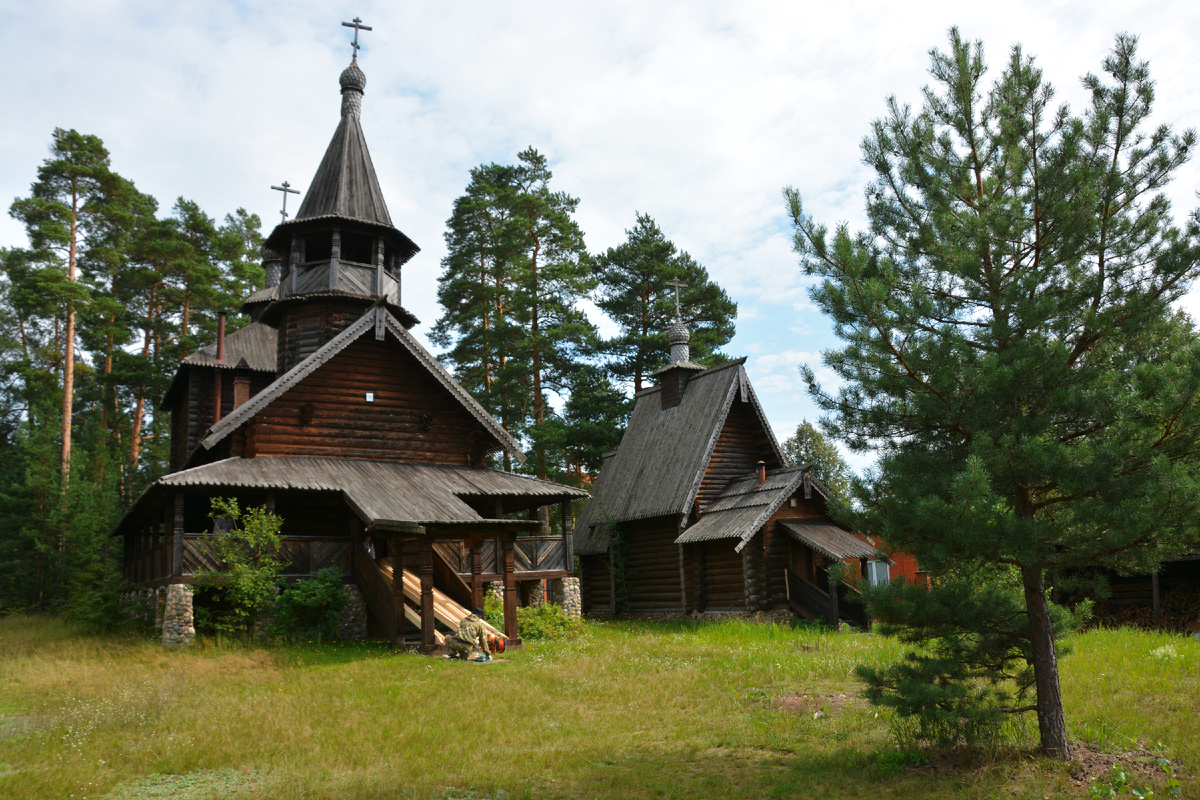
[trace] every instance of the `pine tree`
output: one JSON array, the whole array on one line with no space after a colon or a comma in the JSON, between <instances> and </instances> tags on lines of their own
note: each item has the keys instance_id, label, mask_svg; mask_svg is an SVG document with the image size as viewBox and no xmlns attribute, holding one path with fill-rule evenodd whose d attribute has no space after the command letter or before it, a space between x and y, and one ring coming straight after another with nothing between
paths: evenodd
<instances>
[{"instance_id":1,"label":"pine tree","mask_svg":"<svg viewBox=\"0 0 1200 800\"><path fill-rule=\"evenodd\" d=\"M54 129L50 158L40 167L29 198L14 200L10 213L25 224L31 245L35 251L57 255L65 269L65 284L60 284L63 311L62 392L60 473L64 492L69 485L71 457L77 306L87 300L87 293L77 283L78 260L89 223L95 215L102 213L106 190L111 187L112 179L108 153L100 139L71 130Z\"/></svg>"},{"instance_id":2,"label":"pine tree","mask_svg":"<svg viewBox=\"0 0 1200 800\"><path fill-rule=\"evenodd\" d=\"M824 392L807 369L809 389L825 411L826 429L860 453L878 447L879 462L858 526L917 556L924 567L947 576L995 573L979 586L1010 580L1017 614L1004 620L982 605L983 590L955 605L939 602L939 586L888 611L931 649L956 627L977 658L994 642L1006 642L993 667L1013 657L1030 665L1043 751L1071 758L1059 686L1053 607L1046 595L1056 575L1083 568L1143 569L1196 545L1196 521L1200 515L1200 343L1190 321L1169 310L1200 272L1200 216L1193 213L1183 231L1173 225L1163 188L1194 146L1196 135L1147 126L1155 89L1132 36L1121 35L1103 65L1108 78L1085 77L1091 102L1081 116L1052 105L1053 92L1032 60L1015 47L1000 78L987 88L982 48L951 30L949 51L930 54L934 84L918 113L892 99L863 144L864 161L877 175L866 194L870 230L854 236L843 224L833 235L805 215L798 192L785 189L804 271L821 279L811 294L846 345L825 355L825 363L844 381L837 393ZM955 673L946 659L923 660L923 685L960 686L980 676ZM900 684L881 680L873 686L902 700Z\"/></svg>"},{"instance_id":3,"label":"pine tree","mask_svg":"<svg viewBox=\"0 0 1200 800\"><path fill-rule=\"evenodd\" d=\"M517 165L486 165L474 168L466 193L456 200L446 233L447 250L437 296L445 310L430 338L441 347L451 346L447 356L461 382L512 434L531 438L535 457L533 467L539 477L547 477L545 432L538 429L548 421L547 392L564 393L579 352L594 335L594 329L576 304L593 286L584 255L583 235L572 217L579 200L549 187L552 174L544 157L531 147L520 153Z\"/></svg>"},{"instance_id":4,"label":"pine tree","mask_svg":"<svg viewBox=\"0 0 1200 800\"><path fill-rule=\"evenodd\" d=\"M827 486L835 497L843 504L849 501L851 471L835 445L807 420L803 420L797 428L794 434L781 444L781 449L792 466L811 466L813 474Z\"/></svg>"},{"instance_id":5,"label":"pine tree","mask_svg":"<svg viewBox=\"0 0 1200 800\"><path fill-rule=\"evenodd\" d=\"M638 213L634 227L626 231L627 241L593 258L598 288L596 305L620 327L618 335L602 343L601 349L610 356L606 366L619 381L640 391L647 376L663 364L669 349L666 331L674 317L673 290L666 284L677 281L686 284L680 295L684 322L691 330L691 358L695 363L712 364L722 359L719 349L733 337L737 307L724 291L710 279L706 269L669 241L649 215Z\"/></svg>"}]
</instances>

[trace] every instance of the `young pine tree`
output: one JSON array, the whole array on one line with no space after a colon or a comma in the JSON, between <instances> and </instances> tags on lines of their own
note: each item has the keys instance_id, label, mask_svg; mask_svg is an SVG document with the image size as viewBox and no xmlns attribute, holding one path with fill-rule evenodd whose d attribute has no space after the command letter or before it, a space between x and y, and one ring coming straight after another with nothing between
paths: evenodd
<instances>
[{"instance_id":1,"label":"young pine tree","mask_svg":"<svg viewBox=\"0 0 1200 800\"><path fill-rule=\"evenodd\" d=\"M822 390L810 369L805 376L833 434L859 452L877 448L879 461L857 529L874 532L946 579L887 608L888 617L933 649L954 630L962 632L955 659L926 658L918 683L897 681L897 671L876 674L870 685L900 701L917 684L946 686L1012 679L1011 663L1028 663L1043 751L1063 759L1072 757L1062 705L1050 588L1056 574L1099 567L1138 571L1195 546L1200 506L1200 342L1190 320L1170 311L1200 272L1200 217L1193 213L1184 230L1174 226L1163 190L1196 141L1194 134L1148 125L1155 88L1132 36L1121 35L1103 65L1106 76L1083 79L1092 99L1081 115L1052 104L1053 92L1032 60L1016 46L995 83L986 85L982 45L967 43L952 29L949 51L931 53L932 85L918 113L892 99L863 144L864 161L877 174L866 194L870 230L854 236L844 225L832 234L805 215L798 191L785 189L803 270L819 280L811 295L846 344L825 354L825 362L844 382L836 394ZM987 608L994 586L1009 581L1011 603ZM973 695L960 710L988 702L994 720L1003 703ZM985 575L974 594L955 576ZM920 707L933 714L947 710L934 698ZM958 591L957 602L946 602L942 591ZM974 665L964 675L954 660ZM1008 683L1018 697L1024 683Z\"/></svg>"}]
</instances>

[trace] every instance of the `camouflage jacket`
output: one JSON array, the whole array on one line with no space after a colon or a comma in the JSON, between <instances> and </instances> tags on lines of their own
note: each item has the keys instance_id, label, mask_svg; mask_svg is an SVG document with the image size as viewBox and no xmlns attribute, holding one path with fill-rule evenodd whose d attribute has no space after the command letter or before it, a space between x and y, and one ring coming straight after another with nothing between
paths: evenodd
<instances>
[{"instance_id":1,"label":"camouflage jacket","mask_svg":"<svg viewBox=\"0 0 1200 800\"><path fill-rule=\"evenodd\" d=\"M486 637L483 622L479 617L473 614L469 614L461 620L455 638L470 644L474 647L480 647L486 653Z\"/></svg>"}]
</instances>

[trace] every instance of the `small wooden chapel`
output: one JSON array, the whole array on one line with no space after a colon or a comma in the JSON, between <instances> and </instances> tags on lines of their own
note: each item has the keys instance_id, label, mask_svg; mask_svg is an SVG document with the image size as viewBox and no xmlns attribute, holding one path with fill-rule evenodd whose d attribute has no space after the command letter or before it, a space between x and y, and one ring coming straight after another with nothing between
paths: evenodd
<instances>
[{"instance_id":1,"label":"small wooden chapel","mask_svg":"<svg viewBox=\"0 0 1200 800\"><path fill-rule=\"evenodd\" d=\"M182 360L160 407L171 416L170 472L149 486L122 518L113 534L123 540L125 578L135 586L167 592L163 639L186 643L192 632L190 589L196 571L220 569L213 553L214 522L209 516L212 498L236 497L243 507L265 505L282 517L284 577L304 577L331 566L342 572L347 588L368 609L371 625L396 644L410 643L430 653L471 607L482 606L485 584L503 585L504 636L517 645L516 609L519 584L548 579L563 592L575 591L569 504L586 492L486 467L487 456L504 451L523 461L519 445L409 332L419 321L401 306L402 271L420 248L392 223L359 122L366 78L357 61L357 18L354 58L340 76L341 118L296 216L274 227L263 250L268 285L245 303L253 322L226 337L223 321L217 341ZM564 529L555 536L540 535L539 508L560 504Z\"/></svg>"},{"instance_id":2,"label":"small wooden chapel","mask_svg":"<svg viewBox=\"0 0 1200 800\"><path fill-rule=\"evenodd\" d=\"M744 357L709 368L690 362L690 333L681 321L677 306L676 320L668 330L671 361L655 373L659 385L640 391L619 448L607 457L576 528L576 552L579 557L583 611L589 615L709 613L742 614L788 609L807 619L824 619L836 627L843 618L863 626L869 625L856 589L829 567L844 562L853 574L872 582L889 580L891 567L900 566L908 578L915 577L915 564L906 556L900 565L865 537L842 529L827 516L828 489L804 466L788 466L747 376Z\"/></svg>"}]
</instances>

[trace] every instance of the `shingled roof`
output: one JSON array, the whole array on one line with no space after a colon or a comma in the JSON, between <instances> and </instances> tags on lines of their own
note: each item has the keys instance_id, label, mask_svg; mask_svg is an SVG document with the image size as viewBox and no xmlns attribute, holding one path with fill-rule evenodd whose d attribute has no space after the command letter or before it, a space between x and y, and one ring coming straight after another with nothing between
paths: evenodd
<instances>
[{"instance_id":1,"label":"shingled roof","mask_svg":"<svg viewBox=\"0 0 1200 800\"><path fill-rule=\"evenodd\" d=\"M171 381L160 405L161 411L170 408L183 384L182 377L186 370L184 365L222 369L247 369L255 371L275 373L276 367L276 347L277 329L256 321L228 335L225 342L224 361L216 361L216 344L209 345L184 358Z\"/></svg>"},{"instance_id":2,"label":"shingled roof","mask_svg":"<svg viewBox=\"0 0 1200 800\"><path fill-rule=\"evenodd\" d=\"M789 536L807 545L819 553L838 562L848 558L862 558L886 560L893 564L890 559L874 547L843 530L827 519L802 519L780 520L780 526Z\"/></svg>"},{"instance_id":3,"label":"shingled roof","mask_svg":"<svg viewBox=\"0 0 1200 800\"><path fill-rule=\"evenodd\" d=\"M688 513L731 406L738 397L749 403L759 418L781 463L786 464L746 375L743 358L700 372L691 377L679 406L661 409L660 386L638 392L636 405L618 450L605 463L592 491L592 500L587 504L576 527L576 553L587 554L602 552L609 546L608 522Z\"/></svg>"},{"instance_id":4,"label":"shingled roof","mask_svg":"<svg viewBox=\"0 0 1200 800\"><path fill-rule=\"evenodd\" d=\"M340 221L350 220L370 226L391 243L396 250L397 264L405 263L419 251L418 245L393 226L365 139L360 121L361 101L367 78L353 61L339 79L343 101L340 121L294 219L282 223L273 230L265 243L269 247L281 252L288 247L290 231L310 229L315 221L326 220L335 225Z\"/></svg>"},{"instance_id":5,"label":"shingled roof","mask_svg":"<svg viewBox=\"0 0 1200 800\"><path fill-rule=\"evenodd\" d=\"M828 498L828 490L808 473L808 467L790 467L768 471L764 482L759 484L757 471L742 478L732 481L706 509L700 519L676 538L677 544L733 538L741 540L734 549L739 552L775 511L801 486L806 482L824 496Z\"/></svg>"},{"instance_id":6,"label":"shingled roof","mask_svg":"<svg viewBox=\"0 0 1200 800\"><path fill-rule=\"evenodd\" d=\"M488 520L475 511L465 500L472 498L535 498L548 504L588 496L585 491L496 470L449 465L303 457L238 458L234 457L167 475L152 483L124 517L131 520L151 496L165 488L200 487L282 491L292 490L341 492L344 499L368 527L381 529L415 525L490 522L516 525L512 520Z\"/></svg>"},{"instance_id":7,"label":"shingled roof","mask_svg":"<svg viewBox=\"0 0 1200 800\"><path fill-rule=\"evenodd\" d=\"M277 329L260 323L252 323L227 335L225 339L223 361L216 361L217 343L204 347L184 358L182 363L203 366L232 369L239 368L270 372L276 371L277 343Z\"/></svg>"}]
</instances>

